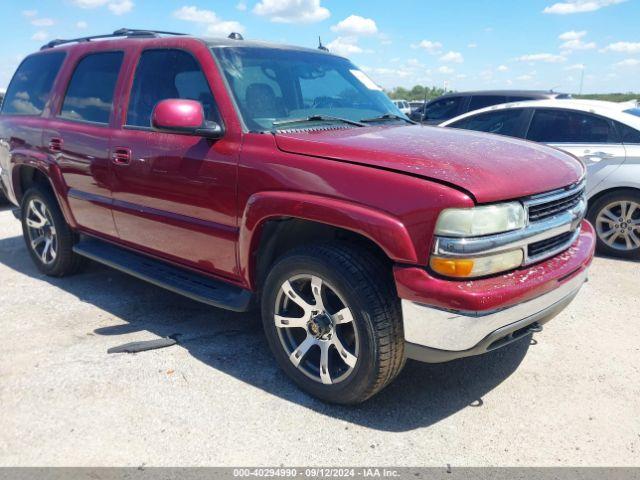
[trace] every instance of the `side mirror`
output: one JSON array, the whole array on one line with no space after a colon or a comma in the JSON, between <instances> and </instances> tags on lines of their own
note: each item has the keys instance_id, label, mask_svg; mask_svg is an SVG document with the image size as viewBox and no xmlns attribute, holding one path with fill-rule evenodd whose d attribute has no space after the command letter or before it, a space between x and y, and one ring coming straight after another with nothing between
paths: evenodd
<instances>
[{"instance_id":1,"label":"side mirror","mask_svg":"<svg viewBox=\"0 0 640 480\"><path fill-rule=\"evenodd\" d=\"M173 133L189 135L195 135L215 139L222 137L224 132L221 126L215 122L205 121L203 108L201 103L193 100L179 99L166 99L161 101L155 106L152 116L152 127L156 130L169 133Z\"/></svg>"}]
</instances>

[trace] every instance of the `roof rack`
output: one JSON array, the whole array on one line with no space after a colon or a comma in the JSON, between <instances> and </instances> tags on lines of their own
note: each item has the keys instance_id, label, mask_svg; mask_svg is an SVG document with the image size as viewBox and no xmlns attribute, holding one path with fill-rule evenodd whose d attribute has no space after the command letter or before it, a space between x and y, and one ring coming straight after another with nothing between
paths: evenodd
<instances>
[{"instance_id":1,"label":"roof rack","mask_svg":"<svg viewBox=\"0 0 640 480\"><path fill-rule=\"evenodd\" d=\"M68 39L56 39L49 42L41 47L41 50L52 48L63 44L72 43L88 42L93 40L120 37L133 38L137 37L144 38L153 38L158 37L161 35L176 35L180 36L188 34L174 32L154 30L147 30L135 29L121 28L110 34L106 34Z\"/></svg>"}]
</instances>

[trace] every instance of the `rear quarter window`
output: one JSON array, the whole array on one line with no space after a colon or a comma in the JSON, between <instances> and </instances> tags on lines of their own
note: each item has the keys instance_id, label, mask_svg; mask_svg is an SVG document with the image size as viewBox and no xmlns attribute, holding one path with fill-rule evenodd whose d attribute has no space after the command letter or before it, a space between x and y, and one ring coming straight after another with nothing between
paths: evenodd
<instances>
[{"instance_id":1,"label":"rear quarter window","mask_svg":"<svg viewBox=\"0 0 640 480\"><path fill-rule=\"evenodd\" d=\"M50 52L52 53L39 54L28 57L19 66L10 83L2 103L1 114L6 115L18 115L37 116L41 115L49 98L53 84L65 58L65 52Z\"/></svg>"}]
</instances>

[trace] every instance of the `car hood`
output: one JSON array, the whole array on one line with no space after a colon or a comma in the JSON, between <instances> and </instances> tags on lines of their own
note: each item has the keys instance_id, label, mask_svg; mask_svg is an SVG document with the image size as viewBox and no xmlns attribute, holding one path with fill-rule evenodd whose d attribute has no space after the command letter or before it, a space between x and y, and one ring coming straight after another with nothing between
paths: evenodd
<instances>
[{"instance_id":1,"label":"car hood","mask_svg":"<svg viewBox=\"0 0 640 480\"><path fill-rule=\"evenodd\" d=\"M484 203L512 199L558 189L579 181L584 174L584 168L579 160L561 151L545 146L512 138L470 131L413 125L401 126L388 126L288 132L277 132L275 138L279 149L286 152L320 157L381 168L427 178L455 186L470 193L478 203Z\"/></svg>"}]
</instances>

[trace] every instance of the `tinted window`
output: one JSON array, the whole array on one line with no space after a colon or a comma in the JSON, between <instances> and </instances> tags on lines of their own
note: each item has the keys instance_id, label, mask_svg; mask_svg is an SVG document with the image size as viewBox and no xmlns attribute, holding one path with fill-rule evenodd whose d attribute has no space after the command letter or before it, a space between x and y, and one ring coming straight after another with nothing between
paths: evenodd
<instances>
[{"instance_id":1,"label":"tinted window","mask_svg":"<svg viewBox=\"0 0 640 480\"><path fill-rule=\"evenodd\" d=\"M92 54L84 57L78 64L69 83L60 116L68 119L107 124L112 109L115 86L123 57L123 52L107 52Z\"/></svg>"},{"instance_id":2,"label":"tinted window","mask_svg":"<svg viewBox=\"0 0 640 480\"><path fill-rule=\"evenodd\" d=\"M65 54L61 52L36 55L25 59L16 72L5 95L5 99L2 103L2 113L17 115L40 115L48 100L51 88L64 59Z\"/></svg>"},{"instance_id":3,"label":"tinted window","mask_svg":"<svg viewBox=\"0 0 640 480\"><path fill-rule=\"evenodd\" d=\"M533 117L527 136L530 140L547 143L607 143L616 139L611 133L611 127L609 121L600 117L567 110L536 110Z\"/></svg>"},{"instance_id":4,"label":"tinted window","mask_svg":"<svg viewBox=\"0 0 640 480\"><path fill-rule=\"evenodd\" d=\"M616 122L616 127L622 139L622 142L625 143L640 144L640 131L628 126L618 122Z\"/></svg>"},{"instance_id":5,"label":"tinted window","mask_svg":"<svg viewBox=\"0 0 640 480\"><path fill-rule=\"evenodd\" d=\"M469 106L469 111L471 111L483 108L490 106L507 102L507 97L505 96L481 95L483 96L472 96Z\"/></svg>"},{"instance_id":6,"label":"tinted window","mask_svg":"<svg viewBox=\"0 0 640 480\"><path fill-rule=\"evenodd\" d=\"M623 112L625 112L630 114L636 116L640 117L640 108L631 108L633 109L628 109Z\"/></svg>"},{"instance_id":7,"label":"tinted window","mask_svg":"<svg viewBox=\"0 0 640 480\"><path fill-rule=\"evenodd\" d=\"M458 114L459 109L464 97L450 97L436 101L426 106L425 120L436 120L443 121L452 118Z\"/></svg>"},{"instance_id":8,"label":"tinted window","mask_svg":"<svg viewBox=\"0 0 640 480\"><path fill-rule=\"evenodd\" d=\"M192 55L182 50L151 50L143 52L141 56L137 67L132 88L127 118L127 125L145 127L151 127L151 118L154 107L161 101L167 99L186 99L198 101L202 104L206 120L213 121L218 121L218 117L215 102L207 81L198 63Z\"/></svg>"},{"instance_id":9,"label":"tinted window","mask_svg":"<svg viewBox=\"0 0 640 480\"><path fill-rule=\"evenodd\" d=\"M525 96L512 96L507 98L508 102L517 102L524 101L535 100L536 98L529 97Z\"/></svg>"},{"instance_id":10,"label":"tinted window","mask_svg":"<svg viewBox=\"0 0 640 480\"><path fill-rule=\"evenodd\" d=\"M463 119L450 125L450 127L511 136L518 136L518 128L521 117L524 110L520 109L508 109L484 113Z\"/></svg>"}]
</instances>

